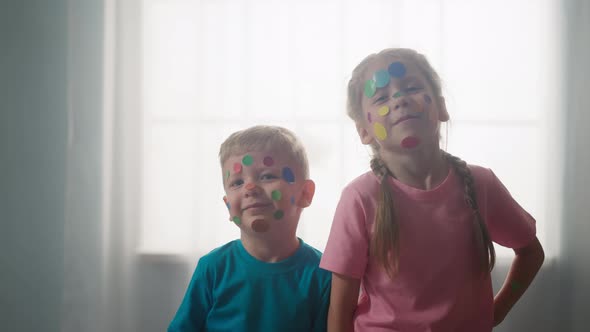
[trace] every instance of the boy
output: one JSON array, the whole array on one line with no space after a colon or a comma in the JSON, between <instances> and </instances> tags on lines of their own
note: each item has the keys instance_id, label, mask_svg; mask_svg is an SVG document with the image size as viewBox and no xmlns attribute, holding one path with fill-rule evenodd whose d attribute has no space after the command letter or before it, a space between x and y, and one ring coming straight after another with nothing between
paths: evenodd
<instances>
[{"instance_id":1,"label":"boy","mask_svg":"<svg viewBox=\"0 0 590 332\"><path fill-rule=\"evenodd\" d=\"M309 177L308 162L303 146L292 132L284 128L272 126L256 126L231 134L221 146L219 154L226 196L223 198L229 211L229 219L240 228L240 238L215 249L200 259L182 303L168 329L169 332L186 331L240 331L265 332L300 331L326 331L326 320L329 303L331 278L330 273L319 268L321 253L296 237L296 230L302 209L310 205L314 196L315 184Z\"/></svg>"}]
</instances>

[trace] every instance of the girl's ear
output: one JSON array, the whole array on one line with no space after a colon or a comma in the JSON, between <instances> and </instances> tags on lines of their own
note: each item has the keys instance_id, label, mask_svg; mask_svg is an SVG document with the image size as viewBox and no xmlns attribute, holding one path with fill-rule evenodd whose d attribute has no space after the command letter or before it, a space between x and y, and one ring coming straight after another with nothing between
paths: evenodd
<instances>
[{"instance_id":1,"label":"girl's ear","mask_svg":"<svg viewBox=\"0 0 590 332\"><path fill-rule=\"evenodd\" d=\"M305 208L309 206L312 202L315 192L315 183L310 179L306 179L303 185L303 187L301 193L298 200L297 199L296 205L301 208Z\"/></svg>"},{"instance_id":2,"label":"girl's ear","mask_svg":"<svg viewBox=\"0 0 590 332\"><path fill-rule=\"evenodd\" d=\"M361 124L360 123L356 123L356 129L362 143L366 145L373 143L374 139L369 133L367 129Z\"/></svg>"},{"instance_id":3,"label":"girl's ear","mask_svg":"<svg viewBox=\"0 0 590 332\"><path fill-rule=\"evenodd\" d=\"M450 119L446 106L445 98L441 96L439 98L439 121L444 122L446 122Z\"/></svg>"}]
</instances>

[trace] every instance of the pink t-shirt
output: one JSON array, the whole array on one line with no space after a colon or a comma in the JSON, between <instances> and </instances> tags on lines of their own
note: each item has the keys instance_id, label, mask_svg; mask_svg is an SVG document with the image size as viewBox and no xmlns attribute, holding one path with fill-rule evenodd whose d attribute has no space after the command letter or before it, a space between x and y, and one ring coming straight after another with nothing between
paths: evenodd
<instances>
[{"instance_id":1,"label":"pink t-shirt","mask_svg":"<svg viewBox=\"0 0 590 332\"><path fill-rule=\"evenodd\" d=\"M361 279L361 294L354 319L355 332L401 331L406 332L488 332L492 330L493 312L493 293L489 273L482 278L476 275L476 251L474 243L472 213L465 203L462 180L451 170L445 180L433 190L416 189L390 178L396 211L400 227L400 251L399 272L392 282L381 267L368 254L370 239L376 211L377 199L380 187L377 177L370 171L353 180L344 190L336 211L329 238L319 267L340 274ZM536 232L535 221L513 198L491 170L476 166L469 166L475 180L478 204L493 241L503 246L514 248L523 247L533 240Z\"/></svg>"}]
</instances>

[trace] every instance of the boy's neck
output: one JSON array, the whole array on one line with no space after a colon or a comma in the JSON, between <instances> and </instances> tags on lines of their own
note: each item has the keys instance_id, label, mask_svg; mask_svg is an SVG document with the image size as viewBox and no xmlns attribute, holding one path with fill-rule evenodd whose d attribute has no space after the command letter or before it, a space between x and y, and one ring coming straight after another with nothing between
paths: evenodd
<instances>
[{"instance_id":1,"label":"boy's neck","mask_svg":"<svg viewBox=\"0 0 590 332\"><path fill-rule=\"evenodd\" d=\"M297 237L294 233L288 236L274 236L254 237L242 232L241 237L241 242L247 252L252 256L261 261L269 263L273 263L281 261L291 256L296 252L300 245L299 239Z\"/></svg>"},{"instance_id":2,"label":"boy's neck","mask_svg":"<svg viewBox=\"0 0 590 332\"><path fill-rule=\"evenodd\" d=\"M388 153L382 150L381 157L389 169L397 180L409 186L424 190L430 190L442 183L448 174L449 168L448 164L444 158L438 145L430 147L426 147L407 153L399 154Z\"/></svg>"}]
</instances>

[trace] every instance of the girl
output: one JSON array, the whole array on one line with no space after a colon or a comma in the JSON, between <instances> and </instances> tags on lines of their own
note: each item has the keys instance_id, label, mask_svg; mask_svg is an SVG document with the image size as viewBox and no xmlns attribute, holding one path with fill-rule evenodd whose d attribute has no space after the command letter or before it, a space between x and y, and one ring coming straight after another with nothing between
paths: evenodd
<instances>
[{"instance_id":1,"label":"girl","mask_svg":"<svg viewBox=\"0 0 590 332\"><path fill-rule=\"evenodd\" d=\"M490 169L469 165L439 148L439 124L449 119L438 76L424 56L410 49L386 49L365 59L355 68L348 86L348 115L354 120L361 142L371 146L374 155L371 164L372 171L361 175L345 187L336 211L329 238L320 266L333 273L327 331L404 331L488 331L501 322L532 281L544 259L543 250L536 236L535 220L521 208ZM516 255L504 285L494 298L492 289L490 273L496 259L492 241L514 249Z\"/></svg>"}]
</instances>

